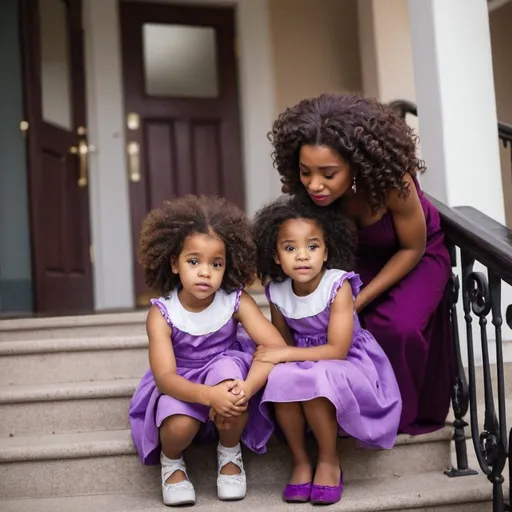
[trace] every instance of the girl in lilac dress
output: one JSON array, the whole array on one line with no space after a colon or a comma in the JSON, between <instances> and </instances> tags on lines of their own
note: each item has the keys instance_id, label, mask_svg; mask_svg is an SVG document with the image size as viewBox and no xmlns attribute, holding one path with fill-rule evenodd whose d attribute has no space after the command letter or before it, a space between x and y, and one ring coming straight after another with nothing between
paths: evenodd
<instances>
[{"instance_id":1,"label":"girl in lilac dress","mask_svg":"<svg viewBox=\"0 0 512 512\"><path fill-rule=\"evenodd\" d=\"M274 427L263 409L260 413L258 397L251 399L264 384L273 364L253 361L253 354L245 350L236 335L239 323L257 345L286 346L277 330L264 316L252 298L241 288L251 282L255 273L255 249L247 219L241 210L222 199L188 196L164 204L146 217L142 231L139 257L149 286L159 291L161 298L153 300L147 319L150 368L141 381L132 399L129 412L133 440L142 462L146 464L161 464L163 501L167 505L181 505L195 503L195 490L188 478L182 454L201 430L202 438L211 438L217 425L219 438L217 491L220 499L242 499L246 493L246 481L239 441L258 454L263 452Z\"/></svg>"},{"instance_id":2,"label":"girl in lilac dress","mask_svg":"<svg viewBox=\"0 0 512 512\"><path fill-rule=\"evenodd\" d=\"M452 358L452 342L445 291L451 272L449 253L445 245L438 212L421 190L416 176L426 169L416 155L417 138L410 127L387 107L376 101L353 95L324 94L318 97L304 100L281 114L275 122L270 136L274 149L274 163L282 178L284 192L297 195L321 207L337 204L352 220L357 230L356 270L362 278L363 287L356 301L356 308L363 326L373 334L386 353L394 369L401 392L403 408L399 431L415 435L443 428L449 409L453 371Z\"/></svg>"},{"instance_id":3,"label":"girl in lilac dress","mask_svg":"<svg viewBox=\"0 0 512 512\"><path fill-rule=\"evenodd\" d=\"M339 502L343 488L343 478L337 451L337 435L344 432L369 447L389 449L394 445L401 413L400 392L391 366L385 354L371 334L360 326L354 306L361 284L358 276L349 270L351 266L353 237L338 209L328 208L322 209L297 200L281 199L264 208L257 214L254 225L255 240L258 248L258 273L262 280L271 279L265 290L271 307L272 321L290 346L284 347L258 347L254 360L277 364L269 376L261 404L262 412L267 403L273 403L277 420L286 438L293 456L293 472L283 494L285 501L324 504ZM305 444L306 423L318 442L318 459L315 475Z\"/></svg>"}]
</instances>

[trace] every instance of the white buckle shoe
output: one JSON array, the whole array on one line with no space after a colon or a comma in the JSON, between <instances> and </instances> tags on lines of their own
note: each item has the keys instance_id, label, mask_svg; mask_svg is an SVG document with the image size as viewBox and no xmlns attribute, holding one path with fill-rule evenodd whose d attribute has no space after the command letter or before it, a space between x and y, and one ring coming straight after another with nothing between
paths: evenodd
<instances>
[{"instance_id":1,"label":"white buckle shoe","mask_svg":"<svg viewBox=\"0 0 512 512\"><path fill-rule=\"evenodd\" d=\"M232 500L240 500L245 498L247 490L246 474L244 469L240 445L238 445L238 451L228 451L219 444L217 448L218 467L217 488L218 498L225 501ZM242 473L235 475L224 475L220 473L221 469L229 463L232 463L239 467Z\"/></svg>"},{"instance_id":2,"label":"white buckle shoe","mask_svg":"<svg viewBox=\"0 0 512 512\"><path fill-rule=\"evenodd\" d=\"M196 497L194 488L192 484L188 479L186 468L183 457L178 460L172 460L165 456L162 451L160 459L161 463L162 491L163 501L165 505L172 506L176 506L190 504L195 504ZM177 471L183 471L187 479L181 482L170 484L166 482L169 477L173 475Z\"/></svg>"}]
</instances>

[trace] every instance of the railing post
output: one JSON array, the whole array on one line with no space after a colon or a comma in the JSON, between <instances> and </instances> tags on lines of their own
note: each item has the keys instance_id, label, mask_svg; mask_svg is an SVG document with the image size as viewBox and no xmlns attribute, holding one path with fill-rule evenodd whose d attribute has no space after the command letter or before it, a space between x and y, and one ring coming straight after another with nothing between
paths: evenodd
<instances>
[{"instance_id":1,"label":"railing post","mask_svg":"<svg viewBox=\"0 0 512 512\"><path fill-rule=\"evenodd\" d=\"M459 299L460 285L458 276L452 273L450 281L447 288L447 292L449 300L451 326L454 354L455 371L452 395L452 404L455 418L453 422L454 431L453 438L455 445L457 463L457 467L452 467L445 471L445 474L450 477L454 477L474 475L478 474L478 472L468 467L466 436L465 427L469 426L464 418L468 411L469 405L469 394L468 385L462 359L460 345L457 309L457 304ZM449 247L452 268L457 266L456 248L452 243Z\"/></svg>"},{"instance_id":2,"label":"railing post","mask_svg":"<svg viewBox=\"0 0 512 512\"><path fill-rule=\"evenodd\" d=\"M505 406L501 336L501 280L492 270L488 269L489 280L483 273L472 270L476 259L465 250L461 248L462 256L463 294L463 302L467 331L468 353L470 417L472 439L479 465L493 486L493 512L505 512L505 506L503 492L503 485L504 479L502 474L507 458L506 441L502 436L506 431L506 422L500 425L495 409L490 364L487 330L487 317L492 311L492 320L496 330L496 349L498 373L498 400L501 411L500 418L504 420L505 412ZM472 312L479 319L481 342L483 379L485 408L484 413L484 428L480 434L479 426L476 393L474 351L472 325Z\"/></svg>"}]
</instances>

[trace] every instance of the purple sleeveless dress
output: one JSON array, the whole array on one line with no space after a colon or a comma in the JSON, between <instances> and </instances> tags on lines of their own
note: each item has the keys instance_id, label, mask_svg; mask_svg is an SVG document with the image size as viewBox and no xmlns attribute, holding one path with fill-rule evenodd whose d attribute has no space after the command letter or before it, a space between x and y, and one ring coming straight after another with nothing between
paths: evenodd
<instances>
[{"instance_id":1,"label":"purple sleeveless dress","mask_svg":"<svg viewBox=\"0 0 512 512\"><path fill-rule=\"evenodd\" d=\"M452 380L452 340L447 303L444 294L451 271L450 259L441 228L439 213L424 195L416 182L418 192L426 220L427 240L425 253L415 268L404 278L363 310L360 314L361 324L374 335L391 362L402 394L403 408L399 431L413 435L431 432L443 427L449 410ZM388 211L377 223L358 230L357 269L364 284L368 284L399 249L399 242L392 216Z\"/></svg>"},{"instance_id":2,"label":"purple sleeveless dress","mask_svg":"<svg viewBox=\"0 0 512 512\"><path fill-rule=\"evenodd\" d=\"M227 379L245 379L253 360L253 346L249 347L249 340L237 337L238 323L233 317L239 306L241 291L229 294L218 290L211 305L202 312L194 313L185 310L179 301L177 293L173 292L169 297L152 300L152 304L157 306L172 329L172 343L177 365L177 373L191 382L213 386ZM133 440L140 458L144 464L158 464L160 452L159 429L165 418L174 415L186 415L201 421L203 425L198 436L200 441L214 440L217 431L212 422L208 420L209 408L200 404L188 403L159 393L150 369L144 375L130 403L129 416ZM250 400L249 407L249 420L242 436L243 443L250 449L257 453L265 453L267 442L273 431L273 425L266 410L258 408L261 393Z\"/></svg>"},{"instance_id":3,"label":"purple sleeveless dress","mask_svg":"<svg viewBox=\"0 0 512 512\"><path fill-rule=\"evenodd\" d=\"M366 447L390 449L394 445L401 413L400 392L391 366L385 354L371 334L360 326L357 316L354 312L354 331L352 345L345 360L326 360L315 362L289 362L276 365L269 376L262 400L261 408L268 402L305 402L322 396L331 401L336 409L336 415L341 434L345 433L357 439ZM352 272L348 273L340 270L327 270L316 290L308 296L299 297L294 294L291 279L278 283L272 283L266 287L267 299L280 311L291 331L296 347L318 346L326 343L331 304L344 281L348 279L351 285L354 297L358 294L361 284L359 277Z\"/></svg>"}]
</instances>

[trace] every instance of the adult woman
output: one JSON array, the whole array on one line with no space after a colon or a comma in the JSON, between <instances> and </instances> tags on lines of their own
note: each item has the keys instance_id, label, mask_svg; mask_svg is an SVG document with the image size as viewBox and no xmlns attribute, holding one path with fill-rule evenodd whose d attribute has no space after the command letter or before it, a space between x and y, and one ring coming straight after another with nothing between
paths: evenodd
<instances>
[{"instance_id":1,"label":"adult woman","mask_svg":"<svg viewBox=\"0 0 512 512\"><path fill-rule=\"evenodd\" d=\"M444 299L444 292L451 272L449 255L445 245L438 212L423 194L418 184L417 175L426 169L416 155L416 137L409 126L388 108L376 101L353 95L324 94L316 98L304 100L281 114L275 122L269 137L273 145L274 164L281 175L284 192L301 195L322 207L338 205L354 222L358 236L357 260L356 267L365 286L354 303L363 325L376 337L393 365L402 396L403 408L399 431L411 434L427 433L442 427L448 412L451 388L451 344L448 311Z\"/></svg>"}]
</instances>

